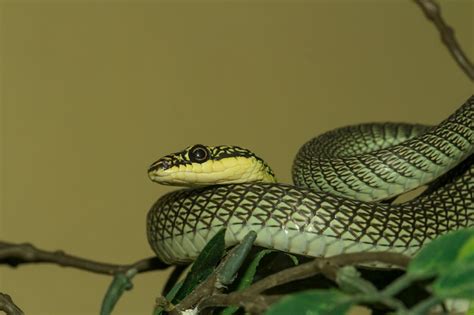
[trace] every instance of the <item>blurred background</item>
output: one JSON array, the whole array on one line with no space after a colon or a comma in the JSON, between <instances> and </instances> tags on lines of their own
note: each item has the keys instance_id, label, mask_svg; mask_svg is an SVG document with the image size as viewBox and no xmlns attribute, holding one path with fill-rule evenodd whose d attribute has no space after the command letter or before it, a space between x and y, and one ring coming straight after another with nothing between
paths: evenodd
<instances>
[{"instance_id":1,"label":"blurred background","mask_svg":"<svg viewBox=\"0 0 474 315\"><path fill-rule=\"evenodd\" d=\"M437 31L412 1L182 1L2 1L0 17L1 124L0 133L0 239L13 242L30 242L47 250L62 249L69 253L106 262L127 263L152 255L146 240L145 219L149 207L162 194L175 188L162 187L149 181L146 174L147 166L158 158L192 144L236 144L253 150L271 165L281 181L290 182L291 162L300 145L317 134L343 125L374 121L401 121L434 124L448 116L474 92L473 85L456 64L441 42ZM0 265L0 291L9 294L27 314L96 314L111 277L50 265L27 265L16 270ZM136 276L134 289L121 298L114 314L150 314L156 297L160 294L166 272L154 272ZM440 1L446 21L455 28L457 37L469 57L474 58L474 1Z\"/></svg>"}]
</instances>

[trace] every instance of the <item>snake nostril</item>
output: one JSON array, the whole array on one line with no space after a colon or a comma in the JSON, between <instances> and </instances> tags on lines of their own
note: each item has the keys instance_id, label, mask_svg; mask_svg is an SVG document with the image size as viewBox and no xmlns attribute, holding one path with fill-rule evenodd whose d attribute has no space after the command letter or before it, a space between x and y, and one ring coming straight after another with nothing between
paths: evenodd
<instances>
[{"instance_id":1,"label":"snake nostril","mask_svg":"<svg viewBox=\"0 0 474 315\"><path fill-rule=\"evenodd\" d=\"M157 171L160 167L160 163L156 162L152 164L148 169L148 173L151 173Z\"/></svg>"},{"instance_id":2,"label":"snake nostril","mask_svg":"<svg viewBox=\"0 0 474 315\"><path fill-rule=\"evenodd\" d=\"M169 162L165 161L156 161L158 162L154 162L149 168L148 171L149 173L154 172L155 172L158 170L165 170L169 168L170 166Z\"/></svg>"}]
</instances>

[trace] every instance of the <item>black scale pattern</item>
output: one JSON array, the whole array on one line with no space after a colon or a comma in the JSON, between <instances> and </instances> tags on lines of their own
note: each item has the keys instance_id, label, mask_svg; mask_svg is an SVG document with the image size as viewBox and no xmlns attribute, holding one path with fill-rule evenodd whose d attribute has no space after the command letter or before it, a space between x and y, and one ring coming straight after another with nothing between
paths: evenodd
<instances>
[{"instance_id":1,"label":"black scale pattern","mask_svg":"<svg viewBox=\"0 0 474 315\"><path fill-rule=\"evenodd\" d=\"M318 191L331 192L338 195L351 197L358 200L371 201L387 199L425 184L440 176L471 154L474 143L474 97L471 97L463 106L447 119L435 127L405 124L384 123L365 124L337 129L324 134L309 141L298 152L293 167L293 180L297 186L309 187Z\"/></svg>"}]
</instances>

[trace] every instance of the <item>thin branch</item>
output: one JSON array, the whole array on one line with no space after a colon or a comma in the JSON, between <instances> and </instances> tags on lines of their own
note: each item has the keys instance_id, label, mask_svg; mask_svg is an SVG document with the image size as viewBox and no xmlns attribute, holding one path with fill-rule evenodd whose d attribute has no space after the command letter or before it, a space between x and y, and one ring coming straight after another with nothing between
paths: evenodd
<instances>
[{"instance_id":1,"label":"thin branch","mask_svg":"<svg viewBox=\"0 0 474 315\"><path fill-rule=\"evenodd\" d=\"M403 255L389 252L367 252L343 254L327 258L317 258L309 262L273 274L253 284L243 291L226 294L221 294L218 278L219 273L236 247L234 247L210 276L177 305L170 313L177 314L198 304L202 307L207 307L223 305L235 305L237 301L249 301L242 304L237 304L246 308L248 312L256 313L276 301L277 297L260 295L263 291L292 281L310 277L318 273L322 273L330 279L335 279L336 273L339 267L349 265L365 264L377 262L387 265L405 268L409 262L409 258ZM5 264L15 267L22 264L35 263L51 263L66 267L71 267L101 274L114 275L121 272L125 272L133 268L139 273L154 270L164 269L170 266L161 261L156 257L147 258L131 264L122 265L103 263L85 259L67 254L62 251L47 251L37 248L30 243L19 244L0 242L0 264ZM23 313L10 313L15 315Z\"/></svg>"},{"instance_id":2,"label":"thin branch","mask_svg":"<svg viewBox=\"0 0 474 315\"><path fill-rule=\"evenodd\" d=\"M9 295L2 293L0 293L0 311L4 312L8 315L24 315L23 311L15 304Z\"/></svg>"},{"instance_id":3,"label":"thin branch","mask_svg":"<svg viewBox=\"0 0 474 315\"><path fill-rule=\"evenodd\" d=\"M134 262L136 263L121 265L98 262L67 254L62 251L48 251L37 248L30 243L17 244L5 242L0 242L0 264L5 264L14 267L24 264L37 263L50 263L66 267L70 267L101 274L114 275L120 272L124 272L134 267L140 273L155 270L161 270L170 267L156 257L151 257Z\"/></svg>"},{"instance_id":4,"label":"thin branch","mask_svg":"<svg viewBox=\"0 0 474 315\"><path fill-rule=\"evenodd\" d=\"M201 301L203 297L212 295L219 294L223 288L222 284L219 280L222 270L227 263L230 258L239 250L239 246L234 246L221 261L212 273L179 303L170 312L171 315L176 315L181 314L182 311L189 309Z\"/></svg>"},{"instance_id":5,"label":"thin branch","mask_svg":"<svg viewBox=\"0 0 474 315\"><path fill-rule=\"evenodd\" d=\"M217 278L218 278L217 272L214 271L205 281L200 284L185 297L179 304L175 305L173 309L168 313L171 315L180 315L184 311L190 309L195 306L198 302L202 300L203 297L216 295L214 293L219 293L216 287Z\"/></svg>"},{"instance_id":6,"label":"thin branch","mask_svg":"<svg viewBox=\"0 0 474 315\"><path fill-rule=\"evenodd\" d=\"M280 295L252 295L244 294L237 292L226 294L217 294L204 298L199 305L198 308L200 310L210 307L240 306L244 308L248 313L253 314L261 314L265 312L271 305L281 299L283 297Z\"/></svg>"},{"instance_id":7,"label":"thin branch","mask_svg":"<svg viewBox=\"0 0 474 315\"><path fill-rule=\"evenodd\" d=\"M440 34L442 41L449 51L457 63L472 81L474 81L474 66L463 51L455 37L454 31L444 20L441 15L441 11L439 5L433 0L414 0L416 4L418 4L423 11L426 17L431 20L438 30Z\"/></svg>"},{"instance_id":8,"label":"thin branch","mask_svg":"<svg viewBox=\"0 0 474 315\"><path fill-rule=\"evenodd\" d=\"M268 289L297 280L310 277L322 272L327 278L334 280L337 269L342 266L364 264L376 262L399 267L406 268L411 258L404 255L390 252L361 252L359 253L353 253L343 254L326 258L317 258L309 262L277 272L253 284L246 290L251 294L258 294Z\"/></svg>"},{"instance_id":9,"label":"thin branch","mask_svg":"<svg viewBox=\"0 0 474 315\"><path fill-rule=\"evenodd\" d=\"M324 274L327 277L334 280L338 269L343 266L373 263L378 262L388 266L393 266L405 268L409 265L410 258L401 254L386 252L362 252L358 253L353 253L343 254L326 258L317 258L309 262L294 267L288 268L268 276L263 279L256 282L242 291L232 292L228 294L216 294L216 282L218 275L219 267L202 283L177 305L173 309L170 313L174 315L181 314L182 311L193 308L197 304L199 309L204 308L232 305L244 307L249 313L261 313L273 303L277 301L278 297L261 295L263 292L271 288L294 281L310 277L320 273Z\"/></svg>"}]
</instances>

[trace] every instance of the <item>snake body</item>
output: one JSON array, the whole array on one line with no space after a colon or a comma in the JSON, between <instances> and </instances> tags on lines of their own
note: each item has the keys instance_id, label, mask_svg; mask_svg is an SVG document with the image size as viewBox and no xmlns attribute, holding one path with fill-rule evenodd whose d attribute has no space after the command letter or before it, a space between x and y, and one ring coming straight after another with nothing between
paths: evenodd
<instances>
[{"instance_id":1,"label":"snake body","mask_svg":"<svg viewBox=\"0 0 474 315\"><path fill-rule=\"evenodd\" d=\"M474 95L453 114L435 127L405 124L365 124L337 129L310 140L298 152L293 167L294 185L256 181L208 186L174 191L159 198L147 215L147 235L151 247L162 260L169 263L185 263L193 260L217 231L226 226L226 245L231 246L239 242L251 230L258 232L255 245L313 257L325 257L348 252L386 250L413 255L427 242L448 231L474 225ZM379 202L426 184L429 188L416 199L400 204Z\"/></svg>"}]
</instances>

